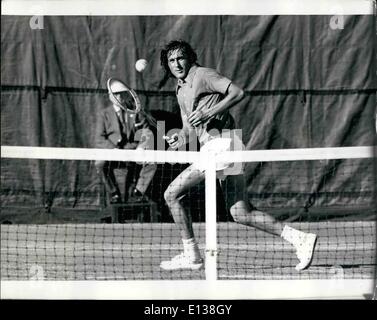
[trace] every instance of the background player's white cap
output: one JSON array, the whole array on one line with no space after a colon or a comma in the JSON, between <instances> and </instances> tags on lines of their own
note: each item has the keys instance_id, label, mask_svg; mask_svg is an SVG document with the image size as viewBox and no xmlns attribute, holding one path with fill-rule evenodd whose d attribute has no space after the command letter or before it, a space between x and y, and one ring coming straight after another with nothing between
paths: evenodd
<instances>
[{"instance_id":1,"label":"background player's white cap","mask_svg":"<svg viewBox=\"0 0 377 320\"><path fill-rule=\"evenodd\" d=\"M116 93L121 92L128 91L128 89L123 82L117 79L111 78L109 78L107 82L107 87L109 91L109 92Z\"/></svg>"}]
</instances>

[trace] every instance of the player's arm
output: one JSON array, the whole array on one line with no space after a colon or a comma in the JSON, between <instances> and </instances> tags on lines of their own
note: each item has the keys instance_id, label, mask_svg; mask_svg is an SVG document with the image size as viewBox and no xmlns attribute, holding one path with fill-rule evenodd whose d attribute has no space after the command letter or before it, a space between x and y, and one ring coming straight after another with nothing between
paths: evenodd
<instances>
[{"instance_id":1,"label":"player's arm","mask_svg":"<svg viewBox=\"0 0 377 320\"><path fill-rule=\"evenodd\" d=\"M208 115L208 118L210 118L216 115L216 114L224 112L224 111L229 109L235 105L237 103L243 99L244 95L244 91L239 87L233 83L230 83L229 87L223 100L222 100L217 104L209 110L207 111Z\"/></svg>"},{"instance_id":2,"label":"player's arm","mask_svg":"<svg viewBox=\"0 0 377 320\"><path fill-rule=\"evenodd\" d=\"M181 109L181 115L183 126L181 130L177 133L176 133L169 137L168 136L164 136L164 138L170 146L172 149L176 149L182 146L183 145L188 143L196 137L195 129L189 124L187 117L184 112L183 113Z\"/></svg>"},{"instance_id":3,"label":"player's arm","mask_svg":"<svg viewBox=\"0 0 377 320\"><path fill-rule=\"evenodd\" d=\"M227 90L224 98L217 104L211 108L207 110L197 110L190 114L188 120L191 125L196 126L204 122L220 113L221 113L229 109L233 106L238 102L243 99L244 95L244 91L239 87L233 83L230 83Z\"/></svg>"}]
</instances>

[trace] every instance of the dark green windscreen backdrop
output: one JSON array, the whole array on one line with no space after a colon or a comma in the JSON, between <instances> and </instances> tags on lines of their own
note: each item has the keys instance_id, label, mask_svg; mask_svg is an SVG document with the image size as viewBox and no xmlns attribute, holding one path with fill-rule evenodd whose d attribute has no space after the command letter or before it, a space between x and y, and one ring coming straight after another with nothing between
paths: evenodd
<instances>
[{"instance_id":1,"label":"dark green windscreen backdrop","mask_svg":"<svg viewBox=\"0 0 377 320\"><path fill-rule=\"evenodd\" d=\"M363 16L344 16L344 29L332 29L330 25L331 16L88 16L51 16L43 18L43 29L32 30L29 25L30 16L1 16L1 144L13 146L79 147L84 148L94 147L94 132L97 114L108 102L105 88L108 77L118 77L137 90L146 109L175 115L179 112L174 93L174 82L170 79L160 90L157 86L163 75L159 60L159 52L162 46L170 40L180 38L189 42L197 52L200 65L214 68L244 89L246 93L245 99L231 110L237 124L243 133L243 140L248 150L269 149L362 146L373 145L375 137L376 83L375 19L373 15ZM46 163L42 161L2 160L2 205L43 206L44 194L51 194L54 207L95 208L101 205L99 184L93 163ZM324 178L328 173L328 163L302 165L304 169L298 172L277 168L278 176L283 182L286 176L299 175L299 182L280 190L279 183L272 184L267 177L271 170L261 165L248 167L248 189L251 197L266 187L270 196L253 199L254 204L263 207L305 207L310 201L310 194L314 192L321 194ZM370 208L374 206L375 181L371 176L374 164L371 160L369 171L353 162L349 169L339 170L346 162L337 163L330 179L326 179L326 189L313 207L352 207ZM143 75L135 71L134 64L138 58L146 58L150 63ZM304 189L305 182L311 182L310 190ZM277 194L278 202L270 201Z\"/></svg>"}]
</instances>

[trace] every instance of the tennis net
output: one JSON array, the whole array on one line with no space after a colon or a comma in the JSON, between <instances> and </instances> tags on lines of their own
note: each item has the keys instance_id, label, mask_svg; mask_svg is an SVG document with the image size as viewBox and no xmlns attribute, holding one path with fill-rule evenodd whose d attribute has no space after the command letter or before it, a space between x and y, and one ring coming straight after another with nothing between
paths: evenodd
<instances>
[{"instance_id":1,"label":"tennis net","mask_svg":"<svg viewBox=\"0 0 377 320\"><path fill-rule=\"evenodd\" d=\"M376 258L376 191L374 151L372 147L301 149L245 151L231 151L220 154L204 154L200 152L146 151L21 147L3 147L1 149L1 195L2 199L1 228L1 280L179 280L183 279L196 280L214 279L223 280L312 279L370 279L375 276ZM182 251L181 236L166 204L164 193L169 184L191 164L200 161L206 168L204 181L190 188L187 196L180 200L191 216L195 236L206 262L203 270L184 270L168 271L160 269L160 262L171 258ZM240 219L229 209L241 194L245 195L255 209L266 212L280 223L318 236L317 245L310 268L300 272L296 271L297 257L291 244L262 230L237 223ZM131 187L138 185L135 176L121 186L122 201L113 205L101 179L95 161L127 162L143 168L148 164L156 164L156 170L150 183L145 189L145 198L134 201L126 196ZM240 174L227 177L226 170L216 174L216 163L232 162ZM123 177L125 168L115 166L118 181ZM132 171L127 166L125 175Z\"/></svg>"}]
</instances>

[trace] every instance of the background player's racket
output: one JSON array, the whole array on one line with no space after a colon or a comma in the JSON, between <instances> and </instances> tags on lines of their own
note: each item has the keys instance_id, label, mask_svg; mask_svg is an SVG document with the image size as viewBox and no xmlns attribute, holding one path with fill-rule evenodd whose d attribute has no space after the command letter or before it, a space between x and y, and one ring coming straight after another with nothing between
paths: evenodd
<instances>
[{"instance_id":1,"label":"background player's racket","mask_svg":"<svg viewBox=\"0 0 377 320\"><path fill-rule=\"evenodd\" d=\"M143 115L150 125L158 130L159 128L157 122L153 116L152 116L143 110L140 100L136 92L130 87L122 81L118 79L113 78L109 78L107 82L107 86L109 93L114 101L116 101L118 106L124 110L131 113L137 114L139 113ZM113 86L116 82L120 83L125 91L122 91L123 93L124 102L122 103L115 95L116 92L112 91ZM138 126L137 122L135 125Z\"/></svg>"}]
</instances>

